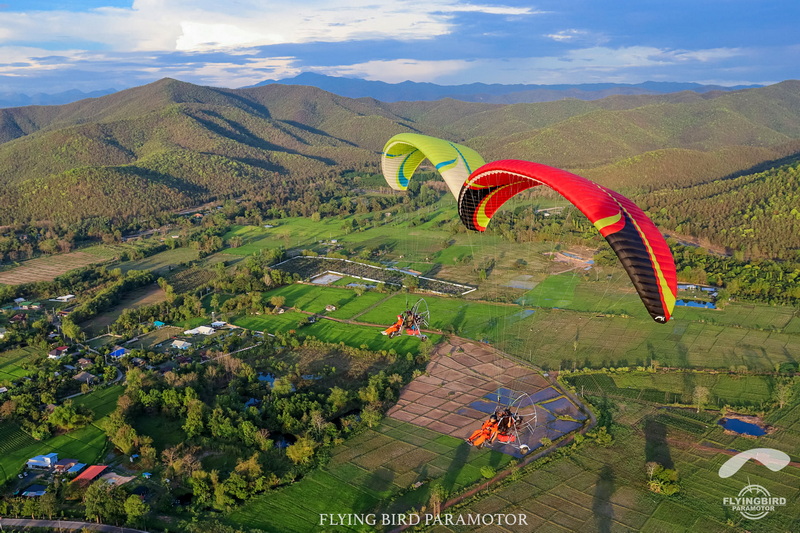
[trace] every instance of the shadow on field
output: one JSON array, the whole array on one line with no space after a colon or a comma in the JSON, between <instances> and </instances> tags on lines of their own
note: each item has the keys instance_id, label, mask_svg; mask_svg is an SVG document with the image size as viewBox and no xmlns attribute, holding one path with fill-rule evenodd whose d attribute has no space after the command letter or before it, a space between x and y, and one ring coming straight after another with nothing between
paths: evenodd
<instances>
[{"instance_id":1,"label":"shadow on field","mask_svg":"<svg viewBox=\"0 0 800 533\"><path fill-rule=\"evenodd\" d=\"M364 486L371 491L375 492L377 497L383 497L383 493L389 490L392 486L393 480L395 476L395 472L384 467L380 467L365 481Z\"/></svg>"},{"instance_id":2,"label":"shadow on field","mask_svg":"<svg viewBox=\"0 0 800 533\"><path fill-rule=\"evenodd\" d=\"M593 501L592 508L598 533L610 533L613 521L614 513L611 501L611 497L615 490L615 476L613 470L609 465L605 465L601 470L597 479Z\"/></svg>"},{"instance_id":3,"label":"shadow on field","mask_svg":"<svg viewBox=\"0 0 800 533\"><path fill-rule=\"evenodd\" d=\"M469 444L462 441L456 449L455 454L442 479L441 484L443 489L447 494L452 493L459 475L464 467L471 448Z\"/></svg>"},{"instance_id":4,"label":"shadow on field","mask_svg":"<svg viewBox=\"0 0 800 533\"><path fill-rule=\"evenodd\" d=\"M645 458L646 462L656 462L668 469L673 469L674 465L666 438L667 438L667 429L665 425L652 417L647 417L644 422L645 444Z\"/></svg>"}]
</instances>

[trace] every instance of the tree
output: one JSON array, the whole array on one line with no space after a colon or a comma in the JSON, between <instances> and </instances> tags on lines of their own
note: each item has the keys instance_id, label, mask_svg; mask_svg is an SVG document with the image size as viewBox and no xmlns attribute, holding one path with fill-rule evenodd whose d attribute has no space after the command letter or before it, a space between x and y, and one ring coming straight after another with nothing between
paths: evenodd
<instances>
[{"instance_id":1,"label":"tree","mask_svg":"<svg viewBox=\"0 0 800 533\"><path fill-rule=\"evenodd\" d=\"M131 495L124 501L124 511L127 518L127 524L136 525L146 516L150 509L149 505L143 501L138 495Z\"/></svg>"},{"instance_id":2,"label":"tree","mask_svg":"<svg viewBox=\"0 0 800 533\"><path fill-rule=\"evenodd\" d=\"M39 511L41 515L46 516L50 519L52 519L53 515L56 514L58 508L57 503L57 498L55 492L46 492L43 496L39 497Z\"/></svg>"},{"instance_id":3,"label":"tree","mask_svg":"<svg viewBox=\"0 0 800 533\"><path fill-rule=\"evenodd\" d=\"M699 413L703 406L708 402L710 395L708 388L699 385L694 388L693 397L694 402L697 407L697 412Z\"/></svg>"},{"instance_id":4,"label":"tree","mask_svg":"<svg viewBox=\"0 0 800 533\"><path fill-rule=\"evenodd\" d=\"M313 456L316 443L311 439L307 437L301 437L293 444L289 446L286 450L287 457L295 464L305 464L309 462Z\"/></svg>"},{"instance_id":5,"label":"tree","mask_svg":"<svg viewBox=\"0 0 800 533\"><path fill-rule=\"evenodd\" d=\"M793 383L790 381L781 381L776 384L775 392L776 398L779 408L782 408L786 405L791 402L794 396L794 392Z\"/></svg>"},{"instance_id":6,"label":"tree","mask_svg":"<svg viewBox=\"0 0 800 533\"><path fill-rule=\"evenodd\" d=\"M192 438L198 436L202 432L204 427L203 416L203 403L199 400L194 399L190 401L187 407L187 412L186 421L183 426L183 428L188 438Z\"/></svg>"},{"instance_id":7,"label":"tree","mask_svg":"<svg viewBox=\"0 0 800 533\"><path fill-rule=\"evenodd\" d=\"M83 333L80 327L76 324L67 316L62 319L61 324L62 333L67 337L74 340L82 337Z\"/></svg>"},{"instance_id":8,"label":"tree","mask_svg":"<svg viewBox=\"0 0 800 533\"><path fill-rule=\"evenodd\" d=\"M102 480L100 480L91 484L84 494L83 501L85 508L85 515L88 520L94 520L98 523L105 522L115 522L124 512L121 496L121 490Z\"/></svg>"},{"instance_id":9,"label":"tree","mask_svg":"<svg viewBox=\"0 0 800 533\"><path fill-rule=\"evenodd\" d=\"M270 303L275 309L280 308L284 306L286 300L284 296L276 295L275 295L270 298Z\"/></svg>"}]
</instances>

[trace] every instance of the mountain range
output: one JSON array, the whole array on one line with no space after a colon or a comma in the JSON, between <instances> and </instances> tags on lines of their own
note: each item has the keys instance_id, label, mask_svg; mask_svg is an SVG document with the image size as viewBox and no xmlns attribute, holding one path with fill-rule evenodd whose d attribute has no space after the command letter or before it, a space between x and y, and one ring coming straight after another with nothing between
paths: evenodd
<instances>
[{"instance_id":1,"label":"mountain range","mask_svg":"<svg viewBox=\"0 0 800 533\"><path fill-rule=\"evenodd\" d=\"M616 95L661 94L688 91L703 93L714 91L725 91L759 87L755 85L729 87L676 82L647 82L636 84L608 83L540 85L534 84L491 84L477 83L448 86L408 81L397 83L390 83L353 78L337 77L307 72L294 77L277 80L267 80L252 87L257 87L274 83L290 85L304 85L316 87L338 95L353 98L369 97L386 102L411 101L429 101L449 98L472 102L504 104L523 103L535 103L572 98L584 100L594 100Z\"/></svg>"},{"instance_id":2,"label":"mountain range","mask_svg":"<svg viewBox=\"0 0 800 533\"><path fill-rule=\"evenodd\" d=\"M376 172L383 143L396 132L421 132L470 145L488 160L503 158L527 159L569 169L610 186L634 192L689 186L740 173L752 167L800 153L800 81L788 81L762 88L701 93L688 91L658 95L619 95L591 101L573 99L533 104L487 104L448 99L434 101L384 102L371 98L346 98L314 87L274 84L242 89L220 89L165 79L151 84L64 105L0 108L0 224L42 221L71 224L92 216L125 220L188 207L212 200L245 196L278 205L294 202L300 212L306 194L348 194L340 178L346 170Z\"/></svg>"},{"instance_id":3,"label":"mountain range","mask_svg":"<svg viewBox=\"0 0 800 533\"><path fill-rule=\"evenodd\" d=\"M691 91L700 93L735 90L760 87L756 85L722 86L675 82L646 82L637 84L604 83L547 85L525 84L490 84L478 83L450 86L407 81L395 84L376 81L330 76L307 72L291 78L265 81L250 87L255 87L272 84L301 85L316 87L335 94L352 98L370 97L386 102L409 101L427 101L451 98L465 101L503 104L518 103L533 103L571 98L586 100L594 100L620 94L663 94L681 91ZM34 105L60 105L88 98L93 98L113 93L116 89L103 89L86 93L78 90L71 90L53 94L39 93L32 95L8 92L0 93L0 108Z\"/></svg>"},{"instance_id":4,"label":"mountain range","mask_svg":"<svg viewBox=\"0 0 800 533\"><path fill-rule=\"evenodd\" d=\"M117 91L114 89L107 89L85 92L75 89L52 94L44 93L39 93L31 95L20 93L4 92L0 94L0 108L9 107L17 107L33 105L57 105L64 104L87 98L93 98L103 96Z\"/></svg>"}]
</instances>

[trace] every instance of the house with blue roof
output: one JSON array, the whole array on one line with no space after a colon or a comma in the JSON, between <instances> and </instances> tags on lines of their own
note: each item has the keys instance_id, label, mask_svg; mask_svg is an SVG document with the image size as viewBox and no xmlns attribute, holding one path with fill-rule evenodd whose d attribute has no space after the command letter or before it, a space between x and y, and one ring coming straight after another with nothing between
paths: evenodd
<instances>
[{"instance_id":1,"label":"house with blue roof","mask_svg":"<svg viewBox=\"0 0 800 533\"><path fill-rule=\"evenodd\" d=\"M115 346L113 350L109 355L114 358L120 358L128 354L130 352L127 349L119 346Z\"/></svg>"}]
</instances>

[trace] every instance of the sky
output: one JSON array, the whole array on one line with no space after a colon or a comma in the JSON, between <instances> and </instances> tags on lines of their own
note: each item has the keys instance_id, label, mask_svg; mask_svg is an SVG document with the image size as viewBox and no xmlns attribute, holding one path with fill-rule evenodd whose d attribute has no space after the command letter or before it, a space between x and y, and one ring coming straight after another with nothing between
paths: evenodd
<instances>
[{"instance_id":1,"label":"sky","mask_svg":"<svg viewBox=\"0 0 800 533\"><path fill-rule=\"evenodd\" d=\"M49 0L0 0L0 92L53 93L69 90L125 89L169 77L196 84L235 88L307 72L397 83L407 80L452 85L471 83L569 84L611 82L677 81L724 85L767 84L800 77L800 30L800 3L796 0L477 0L470 2L451 0Z\"/></svg>"}]
</instances>

